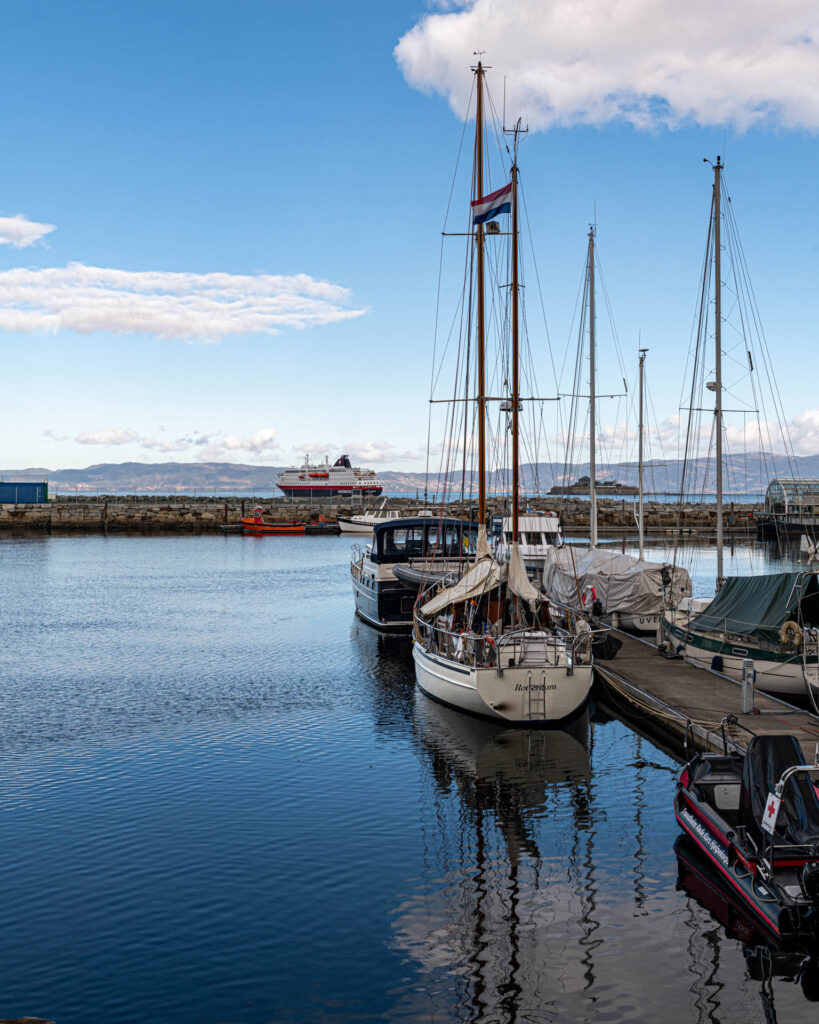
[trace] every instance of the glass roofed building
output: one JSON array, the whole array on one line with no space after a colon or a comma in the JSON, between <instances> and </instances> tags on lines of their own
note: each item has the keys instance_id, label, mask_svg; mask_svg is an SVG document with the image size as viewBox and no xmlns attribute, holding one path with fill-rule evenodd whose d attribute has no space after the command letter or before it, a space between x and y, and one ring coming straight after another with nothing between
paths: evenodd
<instances>
[{"instance_id":1,"label":"glass roofed building","mask_svg":"<svg viewBox=\"0 0 819 1024\"><path fill-rule=\"evenodd\" d=\"M766 492L762 522L760 523L766 536L772 536L781 530L785 532L807 532L815 535L819 520L819 479L803 478L775 478L770 481Z\"/></svg>"}]
</instances>

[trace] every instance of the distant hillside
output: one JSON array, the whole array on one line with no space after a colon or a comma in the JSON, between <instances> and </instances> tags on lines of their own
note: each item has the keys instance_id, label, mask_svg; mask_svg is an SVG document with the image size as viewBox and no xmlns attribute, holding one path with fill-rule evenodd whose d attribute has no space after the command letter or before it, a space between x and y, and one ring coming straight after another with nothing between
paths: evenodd
<instances>
[{"instance_id":1,"label":"distant hillside","mask_svg":"<svg viewBox=\"0 0 819 1024\"><path fill-rule=\"evenodd\" d=\"M42 468L32 468L20 471L0 471L0 475L8 479L33 477L48 480L51 493L152 493L167 494L201 492L232 494L240 492L261 493L276 491L276 477L283 467L245 465L234 463L181 463L173 462L153 464L134 462L115 464L97 464L82 469L50 470Z\"/></svg>"},{"instance_id":2,"label":"distant hillside","mask_svg":"<svg viewBox=\"0 0 819 1024\"><path fill-rule=\"evenodd\" d=\"M277 493L276 478L284 467L249 465L227 462L215 463L99 463L82 469L50 470L41 466L18 471L0 469L0 476L9 479L48 479L52 493L141 493L176 494L197 492L217 494L252 494ZM732 455L726 459L725 492L763 494L770 478L775 475L819 478L819 455L798 457L793 464L783 456L765 457L756 454L745 457ZM523 464L521 471L524 490L531 493L548 491L552 486L572 482L589 471L588 463L574 465L566 475L563 463ZM682 466L680 460L655 460L646 465L646 491L673 493L679 491ZM383 471L378 473L387 493L424 493L425 473ZM713 462L695 459L689 467L685 488L687 494L714 494ZM637 484L637 465L632 463L598 465L598 478ZM507 488L506 473L490 474L489 489L498 492ZM450 476L449 489L460 489L460 472ZM435 478L431 476L428 486L431 491L435 489ZM468 474L465 490L472 490L472 482Z\"/></svg>"},{"instance_id":3,"label":"distant hillside","mask_svg":"<svg viewBox=\"0 0 819 1024\"><path fill-rule=\"evenodd\" d=\"M727 456L724 468L724 492L763 494L771 478L777 476L819 478L819 455L805 456L790 460L783 456L765 456L756 453L745 456ZM547 493L553 486L570 484L590 472L587 462L573 465L568 473L563 463L525 464L521 466L522 487L529 493ZM644 466L645 491L659 493L679 493L683 467L682 460L653 460ZM685 494L714 495L716 484L713 460L700 459L691 461L686 472ZM638 468L636 463L597 464L597 479L634 485L638 484ZM411 491L424 488L424 473L379 473L380 478L393 490ZM489 489L496 492L508 488L508 478L505 472L491 473L488 482ZM450 474L450 488L461 488L461 472ZM472 474L467 474L466 491L473 488Z\"/></svg>"}]
</instances>

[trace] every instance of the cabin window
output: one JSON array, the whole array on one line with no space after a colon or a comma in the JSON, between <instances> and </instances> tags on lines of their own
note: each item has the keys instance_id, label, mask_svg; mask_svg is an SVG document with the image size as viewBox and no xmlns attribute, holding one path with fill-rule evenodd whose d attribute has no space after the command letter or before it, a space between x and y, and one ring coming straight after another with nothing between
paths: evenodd
<instances>
[{"instance_id":1,"label":"cabin window","mask_svg":"<svg viewBox=\"0 0 819 1024\"><path fill-rule=\"evenodd\" d=\"M380 551L385 562L403 561L410 558L424 556L424 527L419 526L409 528L391 529L383 532Z\"/></svg>"},{"instance_id":2,"label":"cabin window","mask_svg":"<svg viewBox=\"0 0 819 1024\"><path fill-rule=\"evenodd\" d=\"M403 529L394 530L388 531L385 538L384 550L385 554L403 553L406 549L407 537L407 531Z\"/></svg>"},{"instance_id":3,"label":"cabin window","mask_svg":"<svg viewBox=\"0 0 819 1024\"><path fill-rule=\"evenodd\" d=\"M423 555L424 547L424 527L415 527L407 530L406 548L408 557L419 557Z\"/></svg>"},{"instance_id":4,"label":"cabin window","mask_svg":"<svg viewBox=\"0 0 819 1024\"><path fill-rule=\"evenodd\" d=\"M448 529L440 528L436 525L427 527L427 552L431 555L435 556L443 554L448 538Z\"/></svg>"}]
</instances>

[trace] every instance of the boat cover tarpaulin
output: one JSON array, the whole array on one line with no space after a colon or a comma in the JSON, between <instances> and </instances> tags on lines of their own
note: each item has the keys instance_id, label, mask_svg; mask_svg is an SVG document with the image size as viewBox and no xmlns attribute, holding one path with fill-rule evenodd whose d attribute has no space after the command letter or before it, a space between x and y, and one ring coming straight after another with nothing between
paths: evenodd
<instances>
[{"instance_id":1,"label":"boat cover tarpaulin","mask_svg":"<svg viewBox=\"0 0 819 1024\"><path fill-rule=\"evenodd\" d=\"M588 586L593 587L606 615L616 611L622 614L653 615L662 613L664 597L663 584L664 572L667 580L666 600L675 606L682 597L690 596L692 592L690 575L684 568L636 559L632 556L599 549L575 549L553 547L547 551L544 561L543 587L551 599L560 604L577 609L578 595Z\"/></svg>"},{"instance_id":2,"label":"boat cover tarpaulin","mask_svg":"<svg viewBox=\"0 0 819 1024\"><path fill-rule=\"evenodd\" d=\"M778 643L780 627L788 620L798 620L801 605L801 622L811 625L819 625L819 584L815 573L780 573L753 577L727 577L715 598L708 607L689 623L689 629L710 632L728 632Z\"/></svg>"}]
</instances>

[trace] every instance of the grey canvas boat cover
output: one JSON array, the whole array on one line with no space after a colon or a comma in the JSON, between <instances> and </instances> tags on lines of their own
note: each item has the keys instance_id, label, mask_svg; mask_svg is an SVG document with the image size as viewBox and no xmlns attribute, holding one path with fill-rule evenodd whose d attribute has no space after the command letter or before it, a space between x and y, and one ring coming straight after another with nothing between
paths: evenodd
<instances>
[{"instance_id":1,"label":"grey canvas boat cover","mask_svg":"<svg viewBox=\"0 0 819 1024\"><path fill-rule=\"evenodd\" d=\"M619 612L624 614L649 615L662 613L664 593L668 602L675 606L680 599L691 595L691 581L688 572L681 567L647 561L606 549L576 549L553 547L548 550L544 563L543 586L550 598L560 604L577 609L579 592L588 586L593 586L605 613Z\"/></svg>"},{"instance_id":2,"label":"grey canvas boat cover","mask_svg":"<svg viewBox=\"0 0 819 1024\"><path fill-rule=\"evenodd\" d=\"M794 620L810 625L819 625L819 584L815 573L795 573L791 572L751 577L727 577L715 598L708 607L689 623L689 629L710 632L729 632L775 643L779 641L779 631L785 621Z\"/></svg>"}]
</instances>

